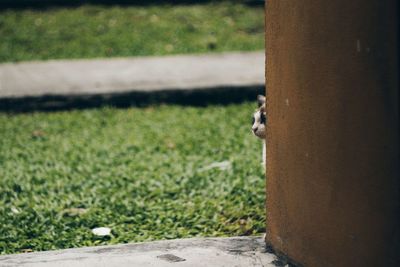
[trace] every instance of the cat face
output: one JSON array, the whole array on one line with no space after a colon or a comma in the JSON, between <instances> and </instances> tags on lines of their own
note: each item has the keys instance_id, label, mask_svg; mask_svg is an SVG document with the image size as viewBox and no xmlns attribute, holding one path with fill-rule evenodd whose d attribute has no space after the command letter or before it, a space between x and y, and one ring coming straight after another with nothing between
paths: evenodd
<instances>
[{"instance_id":1,"label":"cat face","mask_svg":"<svg viewBox=\"0 0 400 267\"><path fill-rule=\"evenodd\" d=\"M266 108L265 97L259 94L258 99L258 103L259 107L253 115L252 128L253 134L258 137L262 139L266 139Z\"/></svg>"}]
</instances>

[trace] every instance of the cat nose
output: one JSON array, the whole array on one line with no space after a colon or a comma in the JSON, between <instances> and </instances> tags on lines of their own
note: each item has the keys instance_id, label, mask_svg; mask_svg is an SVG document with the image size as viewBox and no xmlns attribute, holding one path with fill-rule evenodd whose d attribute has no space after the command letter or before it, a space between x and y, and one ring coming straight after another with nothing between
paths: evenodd
<instances>
[{"instance_id":1,"label":"cat nose","mask_svg":"<svg viewBox=\"0 0 400 267\"><path fill-rule=\"evenodd\" d=\"M253 132L256 132L258 129L258 127L254 127L256 128L252 128Z\"/></svg>"}]
</instances>

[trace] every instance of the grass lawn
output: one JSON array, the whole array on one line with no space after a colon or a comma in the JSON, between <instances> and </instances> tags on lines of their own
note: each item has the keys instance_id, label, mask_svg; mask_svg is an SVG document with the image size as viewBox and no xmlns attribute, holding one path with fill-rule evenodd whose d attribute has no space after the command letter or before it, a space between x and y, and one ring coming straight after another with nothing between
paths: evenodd
<instances>
[{"instance_id":1,"label":"grass lawn","mask_svg":"<svg viewBox=\"0 0 400 267\"><path fill-rule=\"evenodd\" d=\"M194 107L166 106L122 109L108 108L64 112L21 114L11 115L0 112L0 254L57 249L83 246L199 236L222 236L249 235L264 232L265 225L264 214L264 181L261 163L261 143L250 132L251 115L255 107L254 102L225 106ZM93 227L111 227L112 237L100 238L90 233ZM230 161L230 169L205 168L214 162Z\"/></svg>"},{"instance_id":2,"label":"grass lawn","mask_svg":"<svg viewBox=\"0 0 400 267\"><path fill-rule=\"evenodd\" d=\"M117 6L86 5L78 7L65 7L45 9L10 9L0 10L0 62L70 58L117 57L134 56L231 51L237 50L246 51L264 49L264 10L262 6L252 7L241 3L227 2L222 1L204 4L184 5L126 6L121 7Z\"/></svg>"}]
</instances>

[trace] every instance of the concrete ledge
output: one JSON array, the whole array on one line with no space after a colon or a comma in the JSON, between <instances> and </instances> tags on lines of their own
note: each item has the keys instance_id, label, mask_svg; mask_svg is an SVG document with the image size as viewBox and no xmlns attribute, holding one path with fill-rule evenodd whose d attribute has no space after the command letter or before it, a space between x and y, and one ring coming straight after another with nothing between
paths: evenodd
<instances>
[{"instance_id":1,"label":"concrete ledge","mask_svg":"<svg viewBox=\"0 0 400 267\"><path fill-rule=\"evenodd\" d=\"M34 109L62 109L76 107L93 107L105 104L118 106L141 105L157 102L199 104L206 104L214 102L231 103L250 98L253 100L256 93L264 93L264 52L249 52L247 53L234 53L195 55L185 55L158 57L147 57L118 59L70 60L0 64L0 110L11 110L22 111Z\"/></svg>"},{"instance_id":2,"label":"concrete ledge","mask_svg":"<svg viewBox=\"0 0 400 267\"><path fill-rule=\"evenodd\" d=\"M142 267L151 266L193 266L200 267L225 266L229 267L236 266L281 266L275 255L267 252L265 248L265 244L261 237L233 237L231 238L203 238L185 239L118 245L81 248L23 254L0 256L0 266L5 267L17 266L24 267L45 267L56 266L61 267L65 266L72 267L99 267L103 266L112 267L138 266Z\"/></svg>"}]
</instances>

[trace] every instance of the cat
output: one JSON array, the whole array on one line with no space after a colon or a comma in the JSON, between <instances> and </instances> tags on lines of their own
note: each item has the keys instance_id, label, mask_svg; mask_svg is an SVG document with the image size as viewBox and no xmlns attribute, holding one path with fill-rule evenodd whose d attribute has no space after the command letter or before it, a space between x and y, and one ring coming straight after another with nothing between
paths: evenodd
<instances>
[{"instance_id":1,"label":"cat","mask_svg":"<svg viewBox=\"0 0 400 267\"><path fill-rule=\"evenodd\" d=\"M263 140L263 142L262 163L265 168L266 164L266 125L267 121L266 114L266 100L265 96L261 95L258 95L257 98L258 105L258 109L256 111L253 115L252 124L252 131L255 136Z\"/></svg>"}]
</instances>

